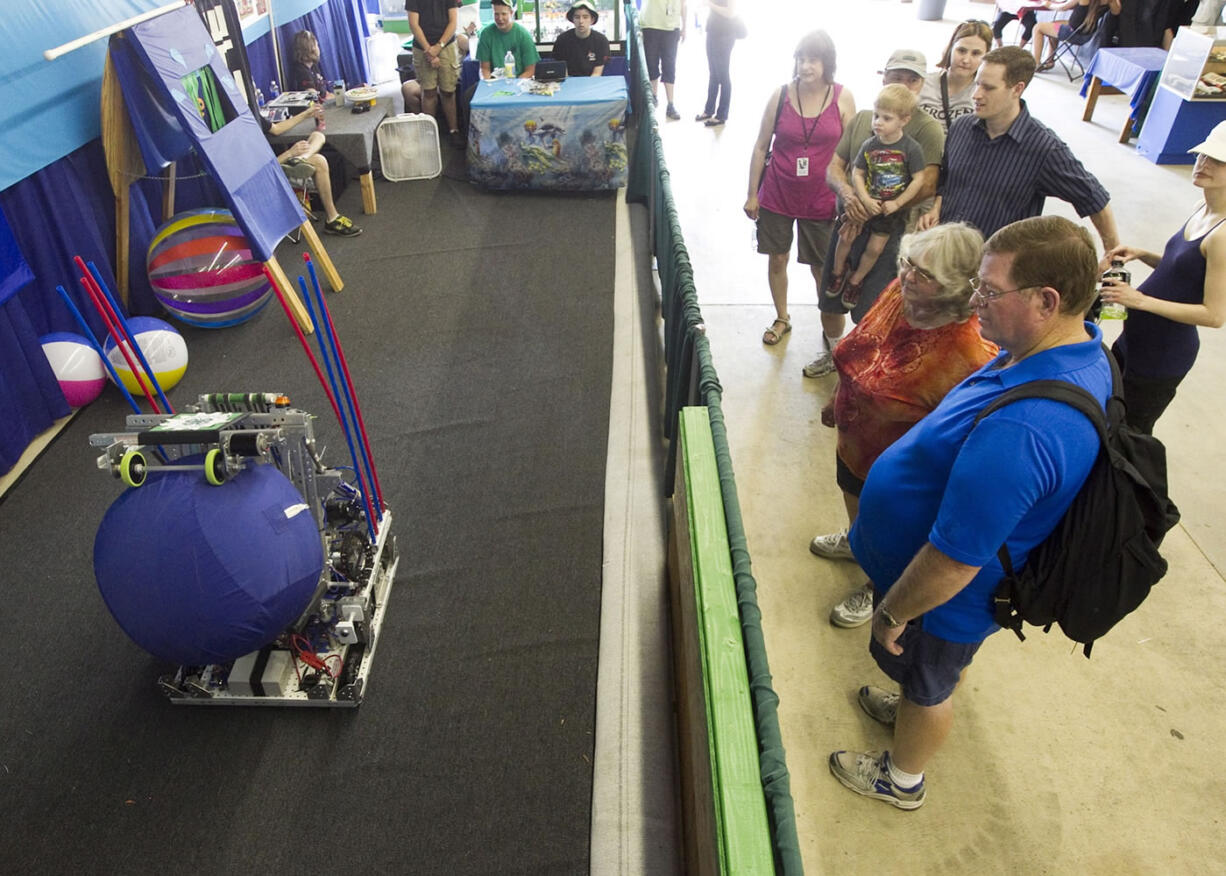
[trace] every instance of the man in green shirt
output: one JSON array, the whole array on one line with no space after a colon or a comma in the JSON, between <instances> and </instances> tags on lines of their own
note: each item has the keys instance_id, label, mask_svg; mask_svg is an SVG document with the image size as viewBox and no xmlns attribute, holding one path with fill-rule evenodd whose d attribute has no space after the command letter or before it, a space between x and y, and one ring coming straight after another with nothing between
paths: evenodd
<instances>
[{"instance_id":1,"label":"man in green shirt","mask_svg":"<svg viewBox=\"0 0 1226 876\"><path fill-rule=\"evenodd\" d=\"M480 33L476 56L480 64L480 75L482 79L493 79L495 71L502 71L506 54L510 50L515 62L515 76L528 79L533 78L539 55L532 37L528 30L513 21L513 8L510 0L492 0L494 23L485 27Z\"/></svg>"}]
</instances>

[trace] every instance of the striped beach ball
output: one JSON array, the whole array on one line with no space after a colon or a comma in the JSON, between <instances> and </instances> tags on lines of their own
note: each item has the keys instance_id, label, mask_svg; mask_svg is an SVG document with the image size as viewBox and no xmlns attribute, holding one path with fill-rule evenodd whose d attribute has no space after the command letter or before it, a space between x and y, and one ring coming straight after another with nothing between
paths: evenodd
<instances>
[{"instance_id":1,"label":"striped beach ball","mask_svg":"<svg viewBox=\"0 0 1226 876\"><path fill-rule=\"evenodd\" d=\"M205 208L177 214L157 230L150 244L147 256L148 273L155 296L171 314L188 324L208 328L219 328L238 324L250 318L268 302L272 291L250 246L230 211L219 208Z\"/></svg>"},{"instance_id":2,"label":"striped beach ball","mask_svg":"<svg viewBox=\"0 0 1226 876\"><path fill-rule=\"evenodd\" d=\"M85 337L74 333L64 332L55 332L40 337L40 343L67 401L71 407L81 407L95 400L101 393L106 383L106 374L101 357Z\"/></svg>"},{"instance_id":3,"label":"striped beach ball","mask_svg":"<svg viewBox=\"0 0 1226 876\"><path fill-rule=\"evenodd\" d=\"M133 317L127 320L129 332L144 355L162 389L167 391L177 384L185 372L188 362L188 353L185 341L177 330L163 320L150 317ZM135 396L140 397L142 390L125 357L112 338L108 338L103 346L104 351L126 388ZM137 368L142 367L139 358L130 350L131 357Z\"/></svg>"}]
</instances>

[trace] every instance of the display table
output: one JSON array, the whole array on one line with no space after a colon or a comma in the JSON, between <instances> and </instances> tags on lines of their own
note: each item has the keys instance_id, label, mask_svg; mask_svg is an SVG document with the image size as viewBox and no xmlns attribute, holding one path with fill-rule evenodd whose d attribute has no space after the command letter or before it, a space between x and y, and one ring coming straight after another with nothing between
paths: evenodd
<instances>
[{"instance_id":1,"label":"display table","mask_svg":"<svg viewBox=\"0 0 1226 876\"><path fill-rule=\"evenodd\" d=\"M1138 140L1137 151L1151 161L1158 164L1193 164L1196 157L1186 151L1203 141L1218 122L1226 121L1226 100L1189 100L1164 85L1159 85L1156 90Z\"/></svg>"},{"instance_id":2,"label":"display table","mask_svg":"<svg viewBox=\"0 0 1226 876\"><path fill-rule=\"evenodd\" d=\"M1098 99L1105 85L1129 96L1130 112L1121 131L1119 143L1127 143L1143 119L1167 56L1166 50L1153 47L1132 47L1128 48L1103 48L1098 50L1085 73L1081 93L1086 99L1083 121L1090 122Z\"/></svg>"},{"instance_id":3,"label":"display table","mask_svg":"<svg viewBox=\"0 0 1226 876\"><path fill-rule=\"evenodd\" d=\"M371 215L377 211L371 166L376 130L379 124L393 109L392 98L380 98L369 112L354 114L350 105L336 107L330 102L324 106L326 145L336 151L359 174L364 212ZM288 145L305 138L315 131L315 121L307 119L288 131L268 139L275 145Z\"/></svg>"},{"instance_id":4,"label":"display table","mask_svg":"<svg viewBox=\"0 0 1226 876\"><path fill-rule=\"evenodd\" d=\"M627 92L624 77L569 77L555 94L547 96L525 93L532 80L482 80L472 97L467 157L470 179L491 189L544 189L577 191L615 189L625 184L628 164L625 131Z\"/></svg>"}]
</instances>

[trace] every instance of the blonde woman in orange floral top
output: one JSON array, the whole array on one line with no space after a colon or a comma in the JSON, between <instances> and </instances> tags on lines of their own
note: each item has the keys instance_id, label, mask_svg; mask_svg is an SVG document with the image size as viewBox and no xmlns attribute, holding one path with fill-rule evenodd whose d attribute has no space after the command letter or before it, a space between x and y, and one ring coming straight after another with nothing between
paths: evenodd
<instances>
[{"instance_id":1,"label":"blonde woman in orange floral top","mask_svg":"<svg viewBox=\"0 0 1226 876\"><path fill-rule=\"evenodd\" d=\"M963 223L950 223L904 237L900 244L897 279L883 291L860 323L836 347L833 358L840 378L836 391L822 413L823 424L837 428L836 479L844 497L850 525L856 519L860 489L874 460L889 446L937 406L950 389L997 354L996 346L980 337L978 320L969 303L972 291L968 282L979 267L983 238L977 230ZM872 616L872 590L859 588L831 611L831 622L840 627L859 626ZM809 546L815 555L831 558L853 559L845 531L816 536Z\"/></svg>"}]
</instances>

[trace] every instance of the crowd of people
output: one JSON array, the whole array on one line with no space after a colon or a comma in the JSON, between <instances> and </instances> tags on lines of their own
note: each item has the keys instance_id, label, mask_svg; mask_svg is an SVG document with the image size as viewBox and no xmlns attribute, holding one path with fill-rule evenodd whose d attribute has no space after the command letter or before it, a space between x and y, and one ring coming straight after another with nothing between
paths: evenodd
<instances>
[{"instance_id":1,"label":"crowd of people","mask_svg":"<svg viewBox=\"0 0 1226 876\"><path fill-rule=\"evenodd\" d=\"M992 615L992 594L1004 574L997 553L1004 544L1017 568L1061 519L1099 453L1099 437L1085 416L1053 399L1029 399L976 419L992 400L1019 383L1053 378L1079 385L1102 403L1119 390L1131 429L1149 435L1196 358L1199 326L1220 327L1226 316L1226 123L1219 124L1197 147L1192 183L1204 198L1160 254L1120 243L1107 191L1059 136L1032 115L1023 95L1042 61L1045 40L1066 39L1070 31L1041 29L1034 51L998 43L1001 21L960 23L931 73L921 52L904 48L890 54L872 109L856 113L853 95L836 80L836 48L822 30L801 37L795 51L793 80L768 97L751 156L745 214L756 222L759 252L768 255L768 286L776 313L761 342L776 346L792 331L786 272L795 235L797 258L814 277L823 335L817 358L802 369L807 378L838 374L821 421L836 430L835 480L844 498L849 528L815 536L808 547L817 557L857 562L865 582L830 611L830 623L845 628L871 624L870 653L898 690L864 685L857 698L865 713L893 728L893 744L886 753L835 751L828 761L833 775L852 791L909 810L925 801L924 768L950 732L953 695L983 640L999 629ZM1124 305L1128 318L1109 353L1096 317L1101 304ZM1111 11L1111 4L1090 0L1050 6L1073 12L1070 30ZM1065 200L1096 229L1101 250L1083 224L1042 214L1049 196ZM1154 269L1137 287L1106 268L1135 260ZM1119 364L1123 386L1114 388L1109 355ZM984 483L992 483L992 502L981 501ZM848 314L856 325L844 337Z\"/></svg>"},{"instance_id":2,"label":"crowd of people","mask_svg":"<svg viewBox=\"0 0 1226 876\"><path fill-rule=\"evenodd\" d=\"M1099 436L1089 420L1059 400L1032 397L980 418L980 412L1007 390L1028 381L1057 379L1080 386L1104 404L1118 390L1130 428L1150 435L1198 356L1198 326L1220 327L1226 316L1226 122L1216 126L1197 147L1192 181L1203 198L1159 253L1120 243L1108 191L1056 133L1033 116L1024 95L1035 74L1050 67L1057 43L1120 11L1120 0L999 3L996 24L973 20L957 24L932 71L921 51L903 47L888 55L871 109L858 112L852 92L838 81L836 43L821 29L804 35L795 47L791 79L769 93L750 158L744 214L755 223L758 252L767 256L767 284L775 312L761 343L775 347L792 332L787 271L793 248L813 278L822 331L817 357L803 367L804 378L837 377L820 421L836 431L835 480L846 506L848 528L814 536L808 549L820 558L857 562L864 582L830 610L830 623L846 629L871 624L870 652L897 691L864 684L857 699L867 715L893 728L893 745L881 754L840 749L828 758L832 774L851 791L911 810L925 801L924 769L951 730L953 696L983 640L998 630L990 605L1003 573L997 551L1004 545L1018 568L1064 514L1099 453ZM460 21L461 0L406 0L422 111L441 110L453 144L461 145L459 69L476 24ZM645 0L639 22L652 94L664 83L666 119L679 120L674 91L677 51L688 30L686 0ZM540 56L530 33L514 21L513 0L492 0L493 22L480 31L476 53L481 77L532 77ZM745 32L732 0L710 0L707 22L708 93L698 121L717 128L730 118L732 46ZM592 0L574 0L566 15L574 28L559 36L552 51L573 76L601 75L611 53ZM278 155L287 172L313 175L325 210L325 230L346 236L360 232L334 205L320 131ZM303 31L294 40L290 86L329 93L316 38ZM1127 308L1121 334L1109 352L1094 315L1102 303ZM1094 226L1102 252L1084 225L1042 214L1048 197L1063 199ZM1002 45L1002 27L1018 17L1034 49ZM1105 269L1137 260L1153 270L1138 286ZM319 112L317 107L264 129L277 135ZM1071 14L1064 22L1036 22L1033 12L1041 7ZM1118 363L1123 386L1114 387L1109 355ZM984 483L992 484L992 502L982 501Z\"/></svg>"},{"instance_id":3,"label":"crowd of people","mask_svg":"<svg viewBox=\"0 0 1226 876\"><path fill-rule=\"evenodd\" d=\"M530 31L515 21L515 0L491 0L492 22L478 32L479 15L476 0L403 0L412 39L412 76L400 85L405 111L436 116L440 110L448 144L460 150L467 144L461 117L474 89L458 95L462 60L469 55L469 39L477 39L476 58L482 80L504 75L508 54L513 60L513 77L531 79L541 57ZM333 98L333 83L322 70L319 40L312 32L303 29L291 38L286 83L288 90L316 92L319 102L295 115L273 122L263 112L256 114L265 136L277 139L308 119L316 121L316 131L287 147L277 144L277 157L287 176L297 185L313 184L324 212L324 232L341 236L357 236L362 229L336 210L331 169L322 150L326 142L322 105ZM601 76L611 54L608 38L593 26L599 21L599 11L593 0L573 0L565 16L574 27L558 35L550 55L566 64L568 76ZM728 94L726 86L720 104L726 119ZM670 58L676 60L675 43ZM671 74L666 87L671 91Z\"/></svg>"}]
</instances>

